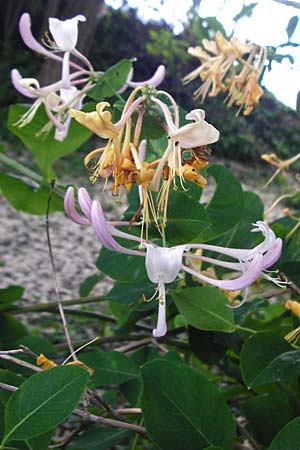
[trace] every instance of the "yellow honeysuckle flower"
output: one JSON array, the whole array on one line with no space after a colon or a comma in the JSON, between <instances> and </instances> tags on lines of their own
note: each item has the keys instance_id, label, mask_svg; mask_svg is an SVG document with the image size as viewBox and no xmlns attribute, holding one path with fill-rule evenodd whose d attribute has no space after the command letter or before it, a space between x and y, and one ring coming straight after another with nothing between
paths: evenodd
<instances>
[{"instance_id":1,"label":"yellow honeysuckle flower","mask_svg":"<svg viewBox=\"0 0 300 450\"><path fill-rule=\"evenodd\" d=\"M119 133L119 131L111 121L111 115L110 111L104 111L105 107L110 107L110 104L107 102L99 102L96 107L96 111L86 113L86 112L71 109L69 115L77 120L76 121L87 128L98 136L105 139L113 139L117 137Z\"/></svg>"}]
</instances>

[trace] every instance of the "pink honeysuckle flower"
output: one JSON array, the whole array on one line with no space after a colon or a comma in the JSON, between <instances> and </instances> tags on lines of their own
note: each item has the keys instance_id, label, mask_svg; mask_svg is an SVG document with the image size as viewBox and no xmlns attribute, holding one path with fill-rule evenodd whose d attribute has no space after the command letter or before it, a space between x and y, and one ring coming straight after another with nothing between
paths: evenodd
<instances>
[{"instance_id":1,"label":"pink honeysuckle flower","mask_svg":"<svg viewBox=\"0 0 300 450\"><path fill-rule=\"evenodd\" d=\"M63 88L63 82L61 81L41 88L38 81L33 78L23 78L17 69L13 69L11 72L11 80L16 90L26 97L36 99L29 109L15 124L16 126L23 127L30 123L34 117L39 107L44 104L47 115L55 127L55 139L61 141L67 136L71 118L64 112L71 107L80 109L85 94L80 92L76 87L71 85L67 88ZM60 92L59 96L56 92Z\"/></svg>"},{"instance_id":2,"label":"pink honeysuckle flower","mask_svg":"<svg viewBox=\"0 0 300 450\"><path fill-rule=\"evenodd\" d=\"M146 252L140 250L128 249L117 242L114 237L133 241L141 243L138 237L119 230L115 226L128 226L128 222L110 222L106 221L102 208L99 202L91 200L87 191L83 188L78 189L78 200L83 216L76 211L75 207L73 187L69 187L65 196L64 204L66 214L79 225L92 226L96 235L104 247L112 251L138 256L145 257L145 265L149 280L158 285L157 291L159 304L157 325L153 332L153 337L160 337L165 335L167 331L166 316L166 300L165 285L174 281L182 269L205 283L227 290L238 290L247 288L261 275L272 281L281 284L263 272L276 262L281 255L282 242L264 222L259 221L254 224L254 232L262 232L264 239L262 243L251 249L241 249L229 248L205 244L187 244L175 246L170 248L158 246L148 241L144 241L139 247L145 248ZM193 258L226 268L238 274L236 278L221 280L211 278L183 264L183 258L188 260ZM199 249L206 250L232 257L237 262L230 262L194 254L189 251L193 249Z\"/></svg>"},{"instance_id":3,"label":"pink honeysuckle flower","mask_svg":"<svg viewBox=\"0 0 300 450\"><path fill-rule=\"evenodd\" d=\"M132 81L133 75L133 68L129 71L127 79L124 85L118 92L120 94L124 92L125 92L128 87L135 88L141 86L147 85L155 87L159 86L163 81L166 75L166 69L164 65L159 65L152 77L146 80L142 81Z\"/></svg>"},{"instance_id":4,"label":"pink honeysuckle flower","mask_svg":"<svg viewBox=\"0 0 300 450\"><path fill-rule=\"evenodd\" d=\"M214 126L205 121L205 114L204 110L198 109L190 111L186 116L186 120L193 120L193 123L186 124L181 127L177 126L174 122L170 111L166 104L157 98L151 97L152 101L156 103L159 106L163 113L167 124L169 141L167 148L160 161L150 186L153 191L158 191L161 177L164 166L168 162L169 167L174 171L174 169L179 169L179 175L181 175L182 166L181 161L181 148L193 148L210 144L216 142L219 138L220 133Z\"/></svg>"},{"instance_id":5,"label":"pink honeysuckle flower","mask_svg":"<svg viewBox=\"0 0 300 450\"><path fill-rule=\"evenodd\" d=\"M36 40L31 31L31 21L29 13L23 13L19 22L19 30L22 38L26 46L32 50L49 58L62 62L63 58L55 53L59 51L66 52L71 52L78 57L83 60L86 64L90 66L90 62L78 52L75 48L77 42L78 30L78 21L85 21L85 17L81 15L75 17L64 21L59 21L58 19L50 18L49 21L49 28L56 43L56 48L48 49ZM82 70L81 66L71 61L70 65L77 69ZM63 23L58 25L55 21ZM50 25L50 20L51 22L51 28Z\"/></svg>"}]
</instances>

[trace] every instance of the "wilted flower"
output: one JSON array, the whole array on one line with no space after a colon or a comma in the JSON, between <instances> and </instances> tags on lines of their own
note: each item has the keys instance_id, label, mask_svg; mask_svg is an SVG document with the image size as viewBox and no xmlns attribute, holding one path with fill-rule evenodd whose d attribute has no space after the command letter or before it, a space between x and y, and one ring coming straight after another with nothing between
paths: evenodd
<instances>
[{"instance_id":1,"label":"wilted flower","mask_svg":"<svg viewBox=\"0 0 300 450\"><path fill-rule=\"evenodd\" d=\"M220 31L217 31L214 40L203 39L202 46L192 47L188 48L188 53L200 60L200 66L189 74L183 78L183 82L187 84L199 76L202 82L201 86L195 91L195 98L201 97L202 102L208 94L212 97L217 95L221 92L228 92L226 99L228 106L235 105L240 106L239 112L241 108L244 108L244 115L248 115L259 100L263 92L262 88L259 86L258 81L263 69L266 58L266 49L249 43L242 43L235 36L227 41Z\"/></svg>"},{"instance_id":2,"label":"wilted flower","mask_svg":"<svg viewBox=\"0 0 300 450\"><path fill-rule=\"evenodd\" d=\"M142 246L146 251L126 248L117 242L114 237L129 240L140 243L140 239L136 236L119 230L116 226L128 225L128 222L120 222L114 223L106 221L102 208L99 202L91 200L86 190L82 187L78 191L78 201L84 216L80 215L75 209L73 188L69 187L65 197L65 210L68 216L75 222L81 225L91 225L96 235L104 247L110 250L145 258L145 266L149 279L157 285L156 293L159 304L157 325L153 332L153 337L160 337L166 334L167 329L166 320L166 300L165 285L174 281L181 270L185 271L205 283L227 290L234 291L246 288L254 282L260 275L280 285L279 281L272 278L266 270L276 262L281 254L282 242L264 222L259 221L254 224L253 232L262 232L264 241L252 249L236 249L204 244L193 244L189 243L168 248L158 246L148 241L144 241ZM184 258L187 263L191 260L196 259L218 266L226 268L239 275L235 278L222 280L212 278L194 269L183 263ZM193 249L200 249L228 256L236 260L236 262L230 262L192 253Z\"/></svg>"}]
</instances>

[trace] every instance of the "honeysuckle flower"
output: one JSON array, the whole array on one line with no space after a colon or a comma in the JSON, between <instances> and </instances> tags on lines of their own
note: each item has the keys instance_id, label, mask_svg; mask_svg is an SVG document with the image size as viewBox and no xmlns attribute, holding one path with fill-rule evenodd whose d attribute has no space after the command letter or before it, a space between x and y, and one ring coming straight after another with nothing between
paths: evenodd
<instances>
[{"instance_id":1,"label":"honeysuckle flower","mask_svg":"<svg viewBox=\"0 0 300 450\"><path fill-rule=\"evenodd\" d=\"M63 88L63 82L54 83L51 85L40 88L39 81L33 78L23 78L16 68L11 71L11 76L12 82L17 91L29 98L36 99L29 109L15 124L15 126L24 127L33 119L39 107L43 104L50 121L55 127L55 139L61 141L66 137L70 123L70 118L68 114L66 114L70 106L81 108L83 99L85 94L80 92L76 87L71 85L67 88ZM59 95L55 93L59 91Z\"/></svg>"},{"instance_id":2,"label":"honeysuckle flower","mask_svg":"<svg viewBox=\"0 0 300 450\"><path fill-rule=\"evenodd\" d=\"M120 94L124 92L128 87L135 88L141 86L150 85L148 86L158 87L163 81L166 75L166 69L164 65L159 65L156 70L152 77L146 80L140 81L134 81L132 80L134 71L131 69L128 74L127 79L124 85L118 92Z\"/></svg>"},{"instance_id":3,"label":"honeysuckle flower","mask_svg":"<svg viewBox=\"0 0 300 450\"><path fill-rule=\"evenodd\" d=\"M188 53L200 60L200 66L184 77L183 82L187 84L199 76L202 82L201 86L194 92L196 98L200 97L203 102L206 96L215 96L222 92L229 91L225 100L229 106L235 104L240 107L237 114L244 108L243 115L248 115L258 102L263 92L262 88L259 86L258 81L264 67L266 56L266 49L249 43L244 44L234 37L227 41L219 30L215 36L214 40L210 41L206 39L202 40L202 46L192 47L188 48ZM243 58L247 55L247 60Z\"/></svg>"},{"instance_id":4,"label":"honeysuckle flower","mask_svg":"<svg viewBox=\"0 0 300 450\"><path fill-rule=\"evenodd\" d=\"M233 291L247 288L261 275L272 281L278 282L265 271L277 261L281 253L282 242L264 222L259 221L254 224L253 232L261 232L264 238L263 242L251 249L241 249L229 248L205 244L199 244L189 243L168 248L158 246L148 241L144 241L142 246L147 252L124 247L116 241L115 237L141 243L140 239L136 236L119 230L116 226L128 225L128 222L122 222L114 223L106 221L101 205L98 201L92 201L84 188L78 189L78 200L83 216L78 213L75 208L73 187L68 187L64 202L66 214L75 222L81 225L91 225L96 235L104 247L110 250L145 258L145 265L149 280L158 285L156 292L158 295L157 299L159 303L157 324L153 332L153 337L160 337L165 335L167 330L166 317L166 298L165 285L173 282L182 270L204 282L222 289ZM196 259L218 266L226 268L233 272L238 274L235 278L222 280L210 277L182 263L184 259L188 261ZM191 253L192 249L200 249L228 256L236 260L235 263Z\"/></svg>"},{"instance_id":5,"label":"honeysuckle flower","mask_svg":"<svg viewBox=\"0 0 300 450\"><path fill-rule=\"evenodd\" d=\"M163 113L167 125L169 141L167 148L158 165L154 176L150 186L151 190L158 191L160 186L160 182L164 168L167 165L169 169L169 178L163 182L160 198L159 209L164 212L163 222L166 223L166 208L170 183L174 180L176 173L180 178L180 182L182 178L194 182L199 186L202 187L206 184L206 180L197 172L202 168L206 166L206 160L198 158L192 148L201 147L216 142L219 138L220 133L214 126L205 121L205 114L204 110L198 109L190 111L185 118L194 122L179 127L174 123L171 112L165 103L155 97L151 97L152 101L158 105ZM193 157L190 161L182 161L182 149L191 149Z\"/></svg>"},{"instance_id":6,"label":"honeysuckle flower","mask_svg":"<svg viewBox=\"0 0 300 450\"><path fill-rule=\"evenodd\" d=\"M56 46L57 50L65 52L63 59L62 80L64 84L64 87L69 87L70 83L70 70L69 65L70 57L70 53L75 51L76 46L78 37L78 22L87 20L83 15L78 15L73 18L62 21L56 18L49 18L49 28L52 35L55 41Z\"/></svg>"}]
</instances>

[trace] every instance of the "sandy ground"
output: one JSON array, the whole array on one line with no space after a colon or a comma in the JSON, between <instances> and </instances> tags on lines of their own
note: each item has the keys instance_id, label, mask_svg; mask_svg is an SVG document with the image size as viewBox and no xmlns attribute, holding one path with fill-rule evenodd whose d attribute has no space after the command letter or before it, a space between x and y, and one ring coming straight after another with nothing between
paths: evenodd
<instances>
[{"instance_id":1,"label":"sandy ground","mask_svg":"<svg viewBox=\"0 0 300 450\"><path fill-rule=\"evenodd\" d=\"M11 284L21 285L25 288L24 301L32 303L50 301L55 301L53 282L47 246L44 217L25 214L16 211L0 196L0 227L1 231L0 246L0 260L4 263L0 270L0 287L3 288ZM95 262L97 258L100 246L91 228L81 227L75 224L66 217L64 213L56 213L50 217L50 225L52 245L61 293L64 299L78 297L80 284L89 276L96 272ZM245 189L251 189L255 191L261 191L262 183L256 183L256 173L250 172L244 165L232 163L232 168L235 173L239 173ZM92 292L93 295L103 294L111 285L108 279L106 279L96 286ZM278 194L272 187L262 194L268 207ZM212 190L212 185L205 190L208 197Z\"/></svg>"}]
</instances>

